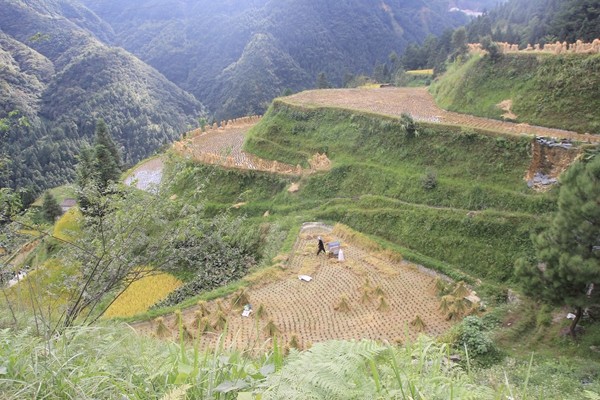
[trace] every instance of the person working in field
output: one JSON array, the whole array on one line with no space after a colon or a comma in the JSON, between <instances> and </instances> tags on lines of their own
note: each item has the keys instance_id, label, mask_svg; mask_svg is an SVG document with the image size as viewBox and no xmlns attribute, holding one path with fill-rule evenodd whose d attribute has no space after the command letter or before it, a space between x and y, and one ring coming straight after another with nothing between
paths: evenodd
<instances>
[{"instance_id":1,"label":"person working in field","mask_svg":"<svg viewBox=\"0 0 600 400\"><path fill-rule=\"evenodd\" d=\"M326 252L322 238L319 235L318 240L318 249L317 256L322 252L326 254Z\"/></svg>"}]
</instances>

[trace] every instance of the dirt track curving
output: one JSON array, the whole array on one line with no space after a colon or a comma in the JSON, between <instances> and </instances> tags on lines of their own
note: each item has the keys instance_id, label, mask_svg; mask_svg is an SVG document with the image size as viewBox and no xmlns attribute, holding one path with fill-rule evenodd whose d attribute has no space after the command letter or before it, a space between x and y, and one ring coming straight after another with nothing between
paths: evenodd
<instances>
[{"instance_id":1,"label":"dirt track curving","mask_svg":"<svg viewBox=\"0 0 600 400\"><path fill-rule=\"evenodd\" d=\"M316 238L320 235L327 241L339 240L331 232L331 228L318 224L305 224L296 244L295 249L281 275L270 281L258 282L248 289L248 298L255 312L247 318L241 316L240 310L230 310L229 301L223 301L222 308L226 309L228 329L224 344L244 348L255 348L269 339L264 328L271 319L279 331L278 337L287 344L295 334L301 347L305 347L312 343L333 339L349 339L366 338L392 341L409 337L414 338L421 332L411 324L418 315L425 324L423 332L431 336L440 335L452 325L438 309L439 301L435 294L434 284L435 276L403 261L392 261L352 244L342 243L346 261L340 262L324 255L316 256ZM198 335L197 324L194 320L198 306L183 311L183 320L187 330L194 336ZM156 322L147 322L134 325L135 329L144 334L154 334L157 328ZM166 337L176 339L179 334L175 316L165 317L165 322L171 333ZM206 346L213 345L222 331L202 334L201 341ZM210 302L207 307L211 312L210 321L215 322L218 306L216 302ZM343 296L347 297L348 311L336 310ZM262 304L266 312L262 318L257 318L256 312ZM308 283L297 278L300 274L310 276L314 279ZM368 287L372 291L368 300L362 296ZM381 308L381 295L385 304Z\"/></svg>"},{"instance_id":2,"label":"dirt track curving","mask_svg":"<svg viewBox=\"0 0 600 400\"><path fill-rule=\"evenodd\" d=\"M446 111L438 107L426 88L382 88L378 89L335 89L306 91L280 99L288 104L306 107L337 107L389 116L398 117L403 113L408 113L417 121L467 127L508 134L550 137L570 139L583 142L600 143L600 136L579 134L571 131L521 124L478 117Z\"/></svg>"}]
</instances>

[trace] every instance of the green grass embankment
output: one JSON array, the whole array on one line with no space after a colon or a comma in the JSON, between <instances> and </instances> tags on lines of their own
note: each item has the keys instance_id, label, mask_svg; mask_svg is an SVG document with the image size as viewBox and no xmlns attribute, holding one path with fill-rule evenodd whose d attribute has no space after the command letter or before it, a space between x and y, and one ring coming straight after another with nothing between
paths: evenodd
<instances>
[{"instance_id":1,"label":"green grass embankment","mask_svg":"<svg viewBox=\"0 0 600 400\"><path fill-rule=\"evenodd\" d=\"M545 54L507 54L495 62L488 57L474 56L462 64L455 63L445 74L432 84L431 91L439 106L448 110L485 117L501 119L504 112L497 105L506 100L512 100L512 112L517 116L515 121L526 123L587 133L600 134L600 55L569 54L560 56Z\"/></svg>"},{"instance_id":2,"label":"green grass embankment","mask_svg":"<svg viewBox=\"0 0 600 400\"><path fill-rule=\"evenodd\" d=\"M524 138L497 136L433 126L419 126L417 137L408 138L398 120L353 112L326 109L302 110L278 101L249 135L245 149L263 158L305 165L315 152L325 152L332 161L332 170L298 178L284 177L253 171L228 170L188 163L189 174L178 185L180 194L185 196L187 188L199 188L208 201L207 208L215 213L224 209L243 214L256 221L283 221L291 225L313 220L344 223L361 232L379 237L406 250L404 256L457 277L467 275L502 283L511 279L514 260L531 252L530 232L537 230L554 208L553 194L538 194L527 189L523 176L529 164L529 141ZM288 194L287 188L293 181L300 181L300 191ZM424 181L433 176L434 187L427 189ZM244 202L238 209L230 206ZM269 218L262 217L268 210Z\"/></svg>"}]
</instances>

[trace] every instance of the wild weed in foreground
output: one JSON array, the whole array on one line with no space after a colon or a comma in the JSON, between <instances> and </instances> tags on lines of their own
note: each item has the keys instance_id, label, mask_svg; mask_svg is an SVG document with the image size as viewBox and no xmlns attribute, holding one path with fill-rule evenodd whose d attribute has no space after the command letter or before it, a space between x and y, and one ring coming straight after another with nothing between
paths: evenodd
<instances>
[{"instance_id":1,"label":"wild weed in foreground","mask_svg":"<svg viewBox=\"0 0 600 400\"><path fill-rule=\"evenodd\" d=\"M0 329L0 386L3 399L43 398L48 399L162 399L172 398L205 399L236 399L240 398L285 399L327 398L360 399L505 399L509 396L520 399L571 398L584 400L600 392L598 384L593 381L596 364L587 369L575 368L564 360L557 364L536 356L523 360L508 359L490 369L464 368L450 360L451 349L424 336L414 342L406 341L400 348L371 341L332 341L316 344L302 353L292 348L287 356L283 357L283 346L275 335L269 350L266 346L249 353L233 349L225 349L221 342L214 350L202 351L197 338L185 344L184 350L180 345L138 336L126 328L116 326L70 327L62 335L45 341L33 334L33 330ZM550 371L557 382L546 382ZM587 382L583 390L581 384Z\"/></svg>"}]
</instances>

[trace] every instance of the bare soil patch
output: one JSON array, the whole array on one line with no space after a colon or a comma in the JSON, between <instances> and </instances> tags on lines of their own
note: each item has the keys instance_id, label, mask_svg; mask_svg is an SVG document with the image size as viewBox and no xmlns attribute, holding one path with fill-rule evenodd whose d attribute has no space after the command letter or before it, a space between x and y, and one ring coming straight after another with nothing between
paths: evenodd
<instances>
[{"instance_id":1,"label":"bare soil patch","mask_svg":"<svg viewBox=\"0 0 600 400\"><path fill-rule=\"evenodd\" d=\"M446 111L438 107L426 88L394 88L362 89L335 89L306 91L279 99L292 105L308 107L337 107L389 116L398 117L403 113L408 113L417 121L468 127L507 134L561 138L570 139L578 141L596 143L600 142L600 136L578 134L571 131L521 124L478 117Z\"/></svg>"},{"instance_id":2,"label":"bare soil patch","mask_svg":"<svg viewBox=\"0 0 600 400\"><path fill-rule=\"evenodd\" d=\"M512 107L513 103L511 99L508 99L503 101L498 104L497 105L498 108L505 112L502 117L505 119L513 120L517 120L518 116L512 112Z\"/></svg>"},{"instance_id":3,"label":"bare soil patch","mask_svg":"<svg viewBox=\"0 0 600 400\"><path fill-rule=\"evenodd\" d=\"M230 307L233 296L184 310L181 314L187 339L198 338L204 346L212 346L223 332L219 326L219 320L225 318L228 326L224 339L225 344L241 348L256 348L268 341L274 329L282 343L297 342L300 348L308 347L313 343L334 339L356 339L365 338L392 341L404 340L407 335L413 339L421 332L435 337L446 331L452 325L439 310L439 301L435 293L435 277L404 261L392 261L354 245L341 242L346 261L340 262L324 255L316 256L318 235L327 242L337 240L330 227L317 224L305 226L298 239L293 252L280 272L262 281L255 282L246 291L247 301L252 304L253 312L249 317L242 317L240 307ZM163 317L162 322L167 330L157 328L159 324L156 320L133 325L140 334L155 335L159 330L166 339L178 339L179 331L176 314ZM313 279L308 283L297 278L302 274L310 275ZM208 312L203 321L200 308L206 308ZM424 324L412 324L418 317ZM210 329L204 326L210 321Z\"/></svg>"}]
</instances>

